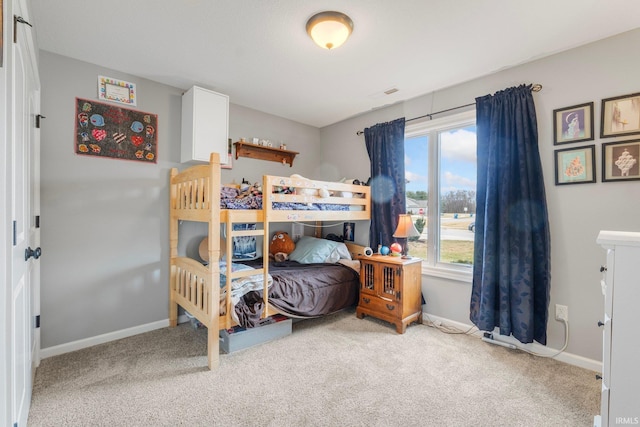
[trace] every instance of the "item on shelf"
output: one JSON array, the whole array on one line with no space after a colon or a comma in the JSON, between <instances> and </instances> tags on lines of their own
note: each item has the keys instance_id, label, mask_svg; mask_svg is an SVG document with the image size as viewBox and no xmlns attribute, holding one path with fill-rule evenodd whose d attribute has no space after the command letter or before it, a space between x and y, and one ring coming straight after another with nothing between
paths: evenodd
<instances>
[{"instance_id":1,"label":"item on shelf","mask_svg":"<svg viewBox=\"0 0 640 427\"><path fill-rule=\"evenodd\" d=\"M385 246L382 246L380 249L380 254L384 255L388 255L390 251L389 247Z\"/></svg>"}]
</instances>

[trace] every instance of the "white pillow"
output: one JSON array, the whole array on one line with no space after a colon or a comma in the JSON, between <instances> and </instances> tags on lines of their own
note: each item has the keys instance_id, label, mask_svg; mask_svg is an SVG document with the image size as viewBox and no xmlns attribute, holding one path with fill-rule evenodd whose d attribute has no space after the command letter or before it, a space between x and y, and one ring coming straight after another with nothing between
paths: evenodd
<instances>
[{"instance_id":1,"label":"white pillow","mask_svg":"<svg viewBox=\"0 0 640 427\"><path fill-rule=\"evenodd\" d=\"M336 242L338 244L325 261L327 263L335 263L342 259L350 260L352 259L349 251L347 247L344 243L340 242Z\"/></svg>"}]
</instances>

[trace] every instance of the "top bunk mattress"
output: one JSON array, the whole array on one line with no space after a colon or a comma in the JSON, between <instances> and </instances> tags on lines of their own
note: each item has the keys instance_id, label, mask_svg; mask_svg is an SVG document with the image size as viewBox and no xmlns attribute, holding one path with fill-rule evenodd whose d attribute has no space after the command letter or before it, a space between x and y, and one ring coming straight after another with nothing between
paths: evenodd
<instances>
[{"instance_id":1,"label":"top bunk mattress","mask_svg":"<svg viewBox=\"0 0 640 427\"><path fill-rule=\"evenodd\" d=\"M256 191L245 191L243 192L236 188L230 187L222 187L220 195L220 209L245 210L255 210L263 208L263 193ZM326 211L348 211L352 208L360 208L362 207L349 205L329 203L293 202L273 202L272 209L277 210L303 210Z\"/></svg>"}]
</instances>

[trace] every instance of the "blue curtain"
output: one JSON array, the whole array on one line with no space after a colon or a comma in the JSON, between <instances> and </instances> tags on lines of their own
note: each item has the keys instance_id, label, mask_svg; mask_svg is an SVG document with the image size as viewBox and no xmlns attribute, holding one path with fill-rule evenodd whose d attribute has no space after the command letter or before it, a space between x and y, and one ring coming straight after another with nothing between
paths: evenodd
<instances>
[{"instance_id":1,"label":"blue curtain","mask_svg":"<svg viewBox=\"0 0 640 427\"><path fill-rule=\"evenodd\" d=\"M398 215L406 212L404 154L404 141L405 119L401 118L390 122L378 124L364 130L366 148L371 162L372 215L369 240L371 247L376 248L378 244L388 245L397 240L404 248L407 239L396 239L392 237L398 222Z\"/></svg>"},{"instance_id":2,"label":"blue curtain","mask_svg":"<svg viewBox=\"0 0 640 427\"><path fill-rule=\"evenodd\" d=\"M470 309L470 319L480 330L491 331L498 326L501 335L512 335L522 343L536 342L546 344L550 281L550 240L543 174L539 154L536 115L531 86L522 85L476 99L477 120L477 210L472 291Z\"/></svg>"}]
</instances>

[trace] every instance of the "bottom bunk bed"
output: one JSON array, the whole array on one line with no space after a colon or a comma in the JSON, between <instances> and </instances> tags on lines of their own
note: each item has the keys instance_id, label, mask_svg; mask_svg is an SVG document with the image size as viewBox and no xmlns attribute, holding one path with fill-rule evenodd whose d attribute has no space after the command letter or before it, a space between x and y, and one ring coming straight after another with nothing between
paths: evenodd
<instances>
[{"instance_id":1,"label":"bottom bunk bed","mask_svg":"<svg viewBox=\"0 0 640 427\"><path fill-rule=\"evenodd\" d=\"M316 263L304 264L294 261L283 261L269 263L269 273L273 280L268 292L268 303L270 311L275 311L286 316L298 318L312 318L327 315L355 305L358 301L359 275L354 269L339 263ZM260 324L264 309L262 290L252 290L243 295L234 309L240 325L244 327L254 327ZM258 268L262 265L262 260L255 260L244 264Z\"/></svg>"},{"instance_id":2,"label":"bottom bunk bed","mask_svg":"<svg viewBox=\"0 0 640 427\"><path fill-rule=\"evenodd\" d=\"M183 258L184 268L175 265L171 300L182 307L194 318L207 328L209 336L208 353L210 361L217 361L219 350L218 341L211 341L218 338L217 330L228 330L237 325L246 328L261 327L267 317L278 315L303 319L325 316L356 305L358 300L359 282L359 261L350 259L340 259L336 262L315 263L302 263L290 260L277 262L273 260L269 261L266 286L263 273L264 259L239 262L220 261L214 265L206 265L197 261ZM219 306L207 303L213 298L210 293L216 289L209 284L206 276L211 270L219 274L220 289L218 294ZM363 254L363 247L356 245L348 245L349 258ZM227 271L230 267L234 278L229 286L227 282ZM231 289L231 304L227 304L227 290ZM215 313L219 315L217 324L211 320Z\"/></svg>"}]
</instances>

